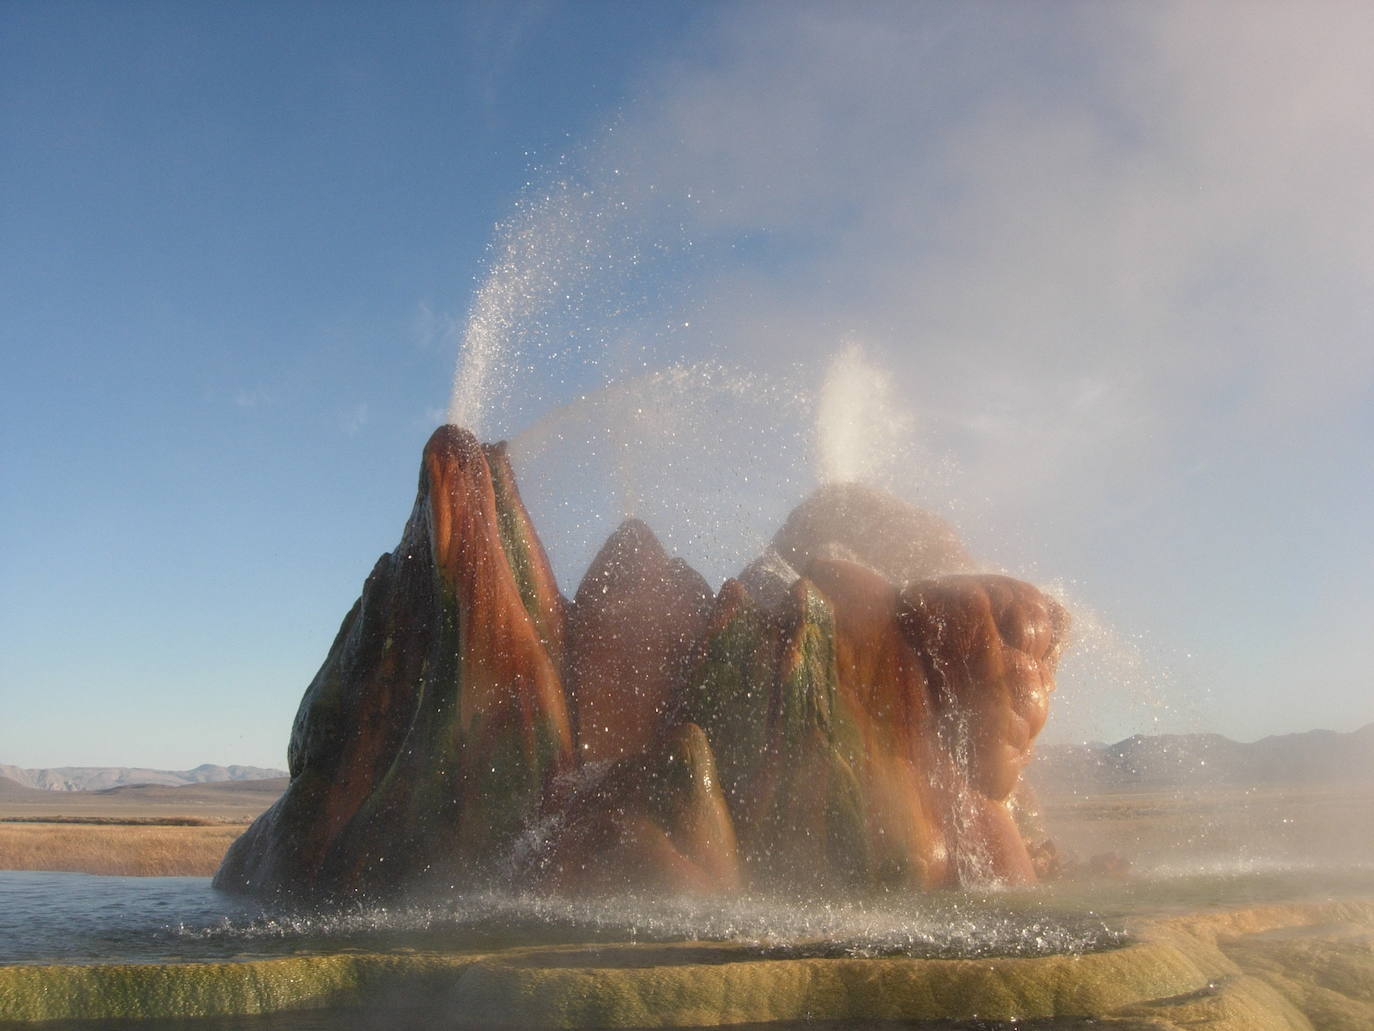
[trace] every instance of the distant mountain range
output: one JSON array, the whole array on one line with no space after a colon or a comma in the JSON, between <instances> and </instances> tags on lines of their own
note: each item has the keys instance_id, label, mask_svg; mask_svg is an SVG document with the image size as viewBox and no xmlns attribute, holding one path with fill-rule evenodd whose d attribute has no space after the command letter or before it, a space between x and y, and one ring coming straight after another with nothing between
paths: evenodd
<instances>
[{"instance_id":1,"label":"distant mountain range","mask_svg":"<svg viewBox=\"0 0 1374 1031\"><path fill-rule=\"evenodd\" d=\"M1332 784L1374 785L1374 727L1374 722L1349 734L1323 730L1273 736L1251 743L1241 743L1216 734L1134 736L1113 744L1041 745L1026 775L1036 790L1046 795L1163 790L1186 788ZM0 776L28 788L53 791L97 791L137 785L178 786L287 778L286 771L247 766L203 764L191 770L175 771L117 767L73 767L26 769L0 764Z\"/></svg>"},{"instance_id":2,"label":"distant mountain range","mask_svg":"<svg viewBox=\"0 0 1374 1031\"><path fill-rule=\"evenodd\" d=\"M28 788L53 791L98 791L136 785L180 786L235 781L250 781L287 777L286 771L238 765L225 766L203 764L191 770L176 771L115 767L70 767L35 769L25 769L0 763L0 778L6 778Z\"/></svg>"},{"instance_id":3,"label":"distant mountain range","mask_svg":"<svg viewBox=\"0 0 1374 1031\"><path fill-rule=\"evenodd\" d=\"M1037 791L1049 796L1088 792L1171 790L1192 787L1297 786L1320 784L1349 784L1374 785L1374 722L1349 734L1323 730L1273 736L1251 743L1239 743L1217 734L1134 736L1114 744L1052 745L1040 748L1026 775Z\"/></svg>"}]
</instances>

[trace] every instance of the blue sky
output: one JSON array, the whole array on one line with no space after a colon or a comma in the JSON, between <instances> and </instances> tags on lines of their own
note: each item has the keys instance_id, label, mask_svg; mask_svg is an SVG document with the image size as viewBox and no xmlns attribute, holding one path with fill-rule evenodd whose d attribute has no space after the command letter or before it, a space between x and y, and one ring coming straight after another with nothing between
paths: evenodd
<instances>
[{"instance_id":1,"label":"blue sky","mask_svg":"<svg viewBox=\"0 0 1374 1031\"><path fill-rule=\"evenodd\" d=\"M1048 732L1070 740L1160 729L1214 729L1242 738L1321 725L1348 730L1374 718L1370 525L1374 522L1374 217L1367 202L1374 151L1369 11L1334 1L1296 12L1284 4L419 4L7 4L0 8L0 337L6 372L0 427L0 760L21 765L282 763L291 714L375 557L395 543L411 502L420 445L444 414L461 340L485 311L507 374L489 390L483 432L516 436L555 408L614 385L524 438L522 478L567 592L623 510L637 510L716 582L739 566L817 477L814 413L836 355L858 345L871 389L856 415L874 477L954 517L986 562L1064 592L1083 628Z\"/></svg>"}]
</instances>

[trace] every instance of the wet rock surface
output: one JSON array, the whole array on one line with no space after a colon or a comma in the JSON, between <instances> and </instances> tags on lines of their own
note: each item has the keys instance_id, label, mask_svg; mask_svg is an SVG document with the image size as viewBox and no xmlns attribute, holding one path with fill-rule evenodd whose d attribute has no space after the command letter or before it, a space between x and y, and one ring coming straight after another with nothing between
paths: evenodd
<instances>
[{"instance_id":1,"label":"wet rock surface","mask_svg":"<svg viewBox=\"0 0 1374 1031\"><path fill-rule=\"evenodd\" d=\"M515 490L497 491L485 451L467 431L443 426L425 448L417 500L397 550L381 558L304 699L293 729L290 750L291 783L282 798L232 847L215 879L223 889L264 897L385 897L423 880L487 878L543 802L547 783L573 764L572 734L558 657L550 648L561 636L561 607L543 581L547 562ZM523 552L531 561L511 563L510 554Z\"/></svg>"},{"instance_id":2,"label":"wet rock surface","mask_svg":"<svg viewBox=\"0 0 1374 1031\"><path fill-rule=\"evenodd\" d=\"M291 738L289 789L229 851L215 885L255 897L313 901L392 898L413 890L464 889L490 884L585 895L630 890L723 894L782 886L816 894L1028 882L1054 868L1043 840L1028 849L1016 820L1014 792L1045 714L1069 620L1058 604L1021 580L971 573L972 561L950 525L883 492L852 484L824 486L794 510L764 556L715 593L685 562L668 554L646 524L628 519L607 540L570 603L564 600L521 496L505 449L447 425L425 447L416 502L397 549L379 560L300 707Z\"/></svg>"}]
</instances>

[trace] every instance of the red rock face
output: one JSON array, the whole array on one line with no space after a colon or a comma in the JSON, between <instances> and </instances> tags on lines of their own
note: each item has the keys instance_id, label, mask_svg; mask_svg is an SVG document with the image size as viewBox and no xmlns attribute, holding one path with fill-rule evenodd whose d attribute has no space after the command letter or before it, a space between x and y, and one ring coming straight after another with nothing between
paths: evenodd
<instances>
[{"instance_id":1,"label":"red rock face","mask_svg":"<svg viewBox=\"0 0 1374 1031\"><path fill-rule=\"evenodd\" d=\"M808 566L808 576L831 603L834 613L838 685L861 743L853 759L868 804L870 846L875 860L875 880L930 889L947 883L951 875L940 794L930 774L936 767L935 717L922 664L898 623L898 590L875 572L842 560L819 560Z\"/></svg>"},{"instance_id":2,"label":"red rock face","mask_svg":"<svg viewBox=\"0 0 1374 1031\"><path fill-rule=\"evenodd\" d=\"M797 580L772 607L758 604L738 581L725 582L682 699L684 717L699 721L715 751L726 796L734 816L747 880L753 888L769 891L831 893L872 886L875 882L871 800L864 790L863 744L853 709L842 696L838 680L834 619L830 604L809 580Z\"/></svg>"},{"instance_id":3,"label":"red rock face","mask_svg":"<svg viewBox=\"0 0 1374 1031\"><path fill-rule=\"evenodd\" d=\"M1003 576L953 576L908 585L901 594L899 620L923 663L939 724L937 758L942 770L938 778L946 793L946 822L957 830L965 855L1001 879L1015 883L1034 882L1034 867L1007 803L1030 756L1032 742L1044 725L1068 618L1062 607L1029 584Z\"/></svg>"},{"instance_id":4,"label":"red rock face","mask_svg":"<svg viewBox=\"0 0 1374 1031\"><path fill-rule=\"evenodd\" d=\"M716 895L741 890L743 880L733 824L706 736L693 724L680 724L660 736L646 752L620 760L559 806L550 834L540 844L521 880L532 888L564 894L611 894L628 891Z\"/></svg>"},{"instance_id":5,"label":"red rock face","mask_svg":"<svg viewBox=\"0 0 1374 1031\"><path fill-rule=\"evenodd\" d=\"M418 499L398 550L380 561L297 714L291 749L292 781L284 797L233 846L215 881L222 887L268 896L388 895L424 879L440 879L460 868L467 877L487 874L542 803L546 784L572 765L572 738L559 667L544 641L557 642L561 609L550 601L551 576L540 581L542 549L528 531L528 518L512 488L499 500L485 452L468 432L443 426L425 448ZM522 549L535 559L516 570L508 555Z\"/></svg>"},{"instance_id":6,"label":"red rock face","mask_svg":"<svg viewBox=\"0 0 1374 1031\"><path fill-rule=\"evenodd\" d=\"M379 559L356 604L346 618L324 664L305 694L291 736L288 760L292 781L286 793L233 845L216 878L217 887L268 897L312 897L329 893L331 887L319 879L326 852L361 807L394 760L416 711L422 669L434 640L429 615L433 570L426 541L416 541L414 518L397 551Z\"/></svg>"},{"instance_id":7,"label":"red rock face","mask_svg":"<svg viewBox=\"0 0 1374 1031\"><path fill-rule=\"evenodd\" d=\"M670 559L650 529L639 520L628 520L619 527L594 559L575 596L570 623L569 675L580 763L640 754L666 726L666 717L684 676L692 648L704 630L712 602L710 589L702 578L679 559Z\"/></svg>"},{"instance_id":8,"label":"red rock face","mask_svg":"<svg viewBox=\"0 0 1374 1031\"><path fill-rule=\"evenodd\" d=\"M457 724L444 726L439 743L461 770L461 859L480 861L518 834L526 817L538 804L548 779L572 766L572 734L560 674L525 603L525 596L538 597L538 585L525 591L509 561L491 475L482 450L471 434L445 426L432 437L424 458L431 499L431 543L442 589L457 612L457 654L459 665ZM520 517L507 518L517 531L529 522L521 507ZM544 555L537 543L527 549Z\"/></svg>"},{"instance_id":9,"label":"red rock face","mask_svg":"<svg viewBox=\"0 0 1374 1031\"><path fill-rule=\"evenodd\" d=\"M558 588L550 562L521 498L505 442L482 446L490 470L503 547L526 609L551 660L561 670L565 661L567 605Z\"/></svg>"},{"instance_id":10,"label":"red rock face","mask_svg":"<svg viewBox=\"0 0 1374 1031\"><path fill-rule=\"evenodd\" d=\"M979 791L998 802L1009 798L1030 755L1031 742L1044 726L1068 618L1061 606L1027 583L1002 576L952 576L913 584L902 591L900 619L921 656L934 689L932 697L943 721L967 723L971 774Z\"/></svg>"}]
</instances>

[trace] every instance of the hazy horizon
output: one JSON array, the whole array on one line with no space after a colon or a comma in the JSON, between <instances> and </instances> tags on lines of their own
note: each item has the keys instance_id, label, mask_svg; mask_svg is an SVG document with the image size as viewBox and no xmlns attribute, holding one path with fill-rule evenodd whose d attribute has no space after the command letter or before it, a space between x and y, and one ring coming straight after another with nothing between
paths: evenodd
<instances>
[{"instance_id":1,"label":"hazy horizon","mask_svg":"<svg viewBox=\"0 0 1374 1031\"><path fill-rule=\"evenodd\" d=\"M184 769L167 769L136 763L125 763L96 766L83 764L63 763L32 767L20 767L16 764L0 762L0 768L9 767L22 769L29 773L38 770L57 770L114 769L143 770L160 773L176 773L189 772L203 766L213 766L231 768L236 766L287 774L284 760L281 766L277 767L231 762L206 761ZM1333 731L1329 728L1315 727L1279 732L1252 740L1236 741L1240 744L1252 744L1270 737L1331 732L1345 734L1359 733L1372 724L1366 724L1348 731ZM1134 735L1113 741L1049 742L1037 742L1037 747L1100 745L1107 746L1118 744ZM1212 734L1216 731L1200 730L1187 733L1200 734Z\"/></svg>"}]
</instances>

